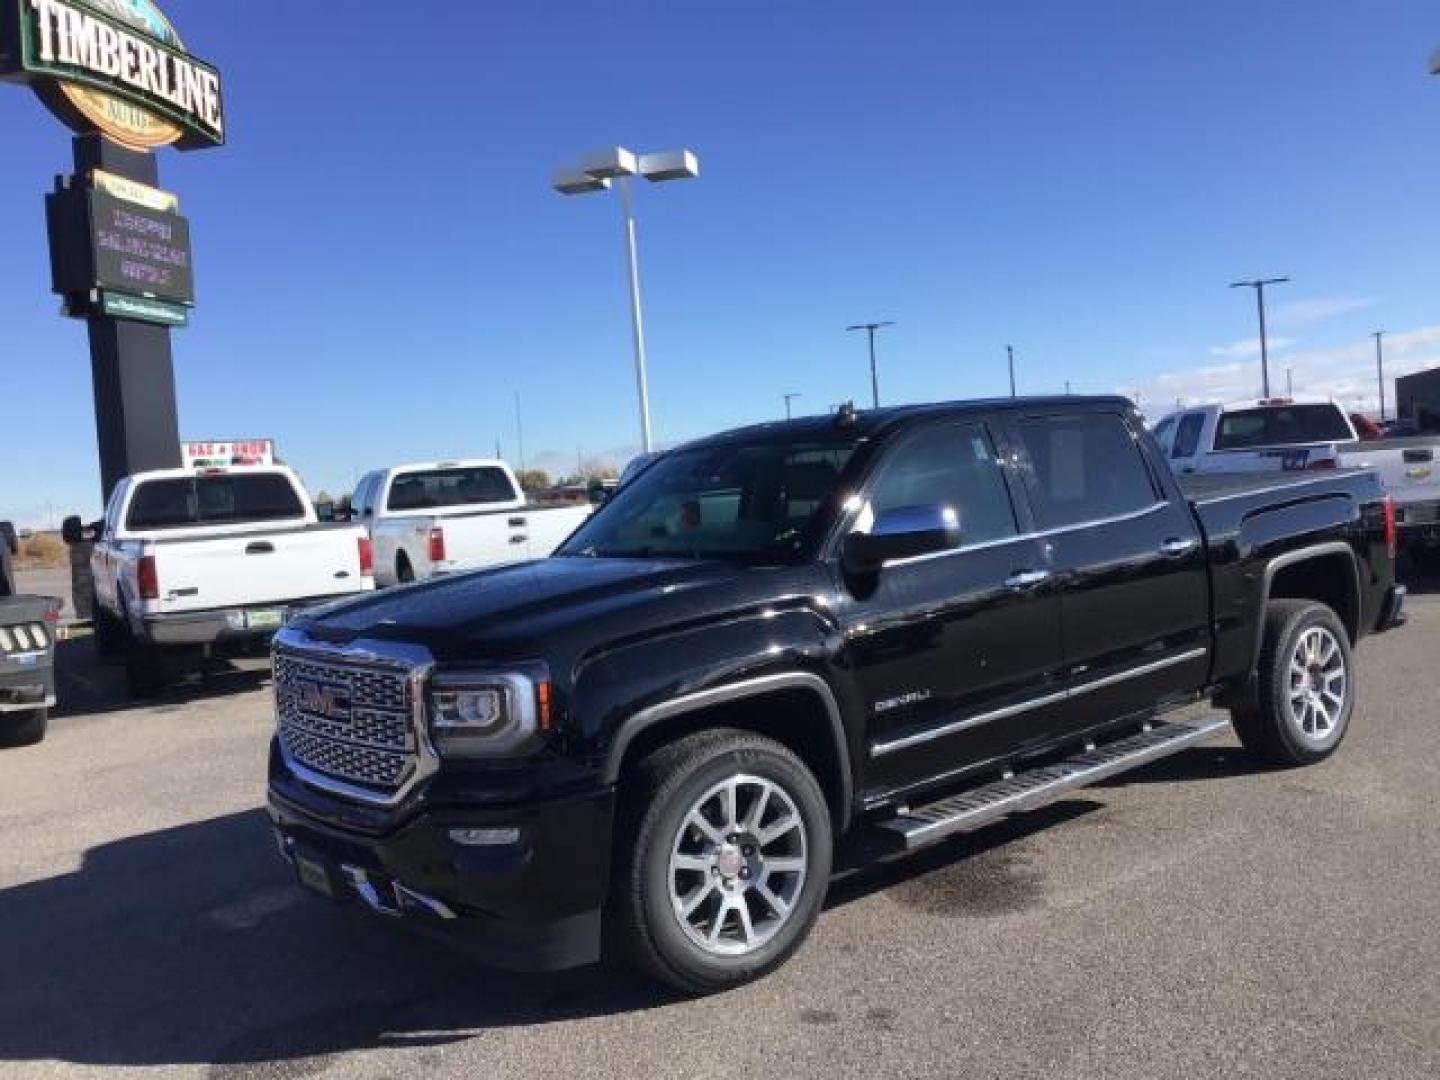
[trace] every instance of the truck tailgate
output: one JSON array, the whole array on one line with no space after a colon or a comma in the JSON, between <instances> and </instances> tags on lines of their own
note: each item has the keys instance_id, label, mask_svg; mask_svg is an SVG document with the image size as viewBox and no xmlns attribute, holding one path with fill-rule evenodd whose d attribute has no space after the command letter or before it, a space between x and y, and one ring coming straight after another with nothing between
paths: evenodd
<instances>
[{"instance_id":1,"label":"truck tailgate","mask_svg":"<svg viewBox=\"0 0 1440 1080\"><path fill-rule=\"evenodd\" d=\"M362 533L357 527L309 526L228 536L163 540L153 543L159 587L158 612L184 612L348 594L362 589L358 540Z\"/></svg>"},{"instance_id":2,"label":"truck tailgate","mask_svg":"<svg viewBox=\"0 0 1440 1080\"><path fill-rule=\"evenodd\" d=\"M1372 468L1379 475L1382 485L1398 504L1440 501L1440 439L1432 435L1350 444L1341 447L1341 461L1345 466Z\"/></svg>"}]
</instances>

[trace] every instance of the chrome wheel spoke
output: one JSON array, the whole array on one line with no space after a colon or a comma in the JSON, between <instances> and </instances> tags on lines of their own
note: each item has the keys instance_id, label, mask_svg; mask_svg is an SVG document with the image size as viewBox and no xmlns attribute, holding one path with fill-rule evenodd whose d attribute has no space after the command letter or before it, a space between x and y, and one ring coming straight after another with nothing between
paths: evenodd
<instances>
[{"instance_id":1,"label":"chrome wheel spoke","mask_svg":"<svg viewBox=\"0 0 1440 1080\"><path fill-rule=\"evenodd\" d=\"M766 847L792 830L799 827L800 823L798 815L790 812L769 826L758 830L757 837L762 847Z\"/></svg>"},{"instance_id":2,"label":"chrome wheel spoke","mask_svg":"<svg viewBox=\"0 0 1440 1080\"><path fill-rule=\"evenodd\" d=\"M775 859L767 859L765 864L768 874L783 873L792 873L804 871L805 860L801 858L777 858Z\"/></svg>"},{"instance_id":3,"label":"chrome wheel spoke","mask_svg":"<svg viewBox=\"0 0 1440 1080\"><path fill-rule=\"evenodd\" d=\"M693 914L715 889L714 881L707 878L704 882L682 901L681 906L682 914L687 918Z\"/></svg>"},{"instance_id":4,"label":"chrome wheel spoke","mask_svg":"<svg viewBox=\"0 0 1440 1080\"><path fill-rule=\"evenodd\" d=\"M756 892L776 915L782 917L789 913L789 904L772 890L769 886L768 881L762 881L754 887Z\"/></svg>"},{"instance_id":5,"label":"chrome wheel spoke","mask_svg":"<svg viewBox=\"0 0 1440 1080\"><path fill-rule=\"evenodd\" d=\"M748 906L742 897L734 902L733 907L738 916L744 943L747 949L754 948L757 942L756 933Z\"/></svg>"},{"instance_id":6,"label":"chrome wheel spoke","mask_svg":"<svg viewBox=\"0 0 1440 1080\"><path fill-rule=\"evenodd\" d=\"M676 870L709 874L713 864L709 858L704 856L677 853L674 857L673 865Z\"/></svg>"},{"instance_id":7,"label":"chrome wheel spoke","mask_svg":"<svg viewBox=\"0 0 1440 1080\"><path fill-rule=\"evenodd\" d=\"M713 845L721 845L724 841L723 834L712 825L702 814L698 806L690 812L686 819L686 826L699 830Z\"/></svg>"}]
</instances>

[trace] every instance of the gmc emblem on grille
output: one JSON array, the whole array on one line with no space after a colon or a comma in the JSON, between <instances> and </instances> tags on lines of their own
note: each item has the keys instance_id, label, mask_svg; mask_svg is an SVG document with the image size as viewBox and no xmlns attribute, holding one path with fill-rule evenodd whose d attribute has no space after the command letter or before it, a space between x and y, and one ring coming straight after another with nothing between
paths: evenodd
<instances>
[{"instance_id":1,"label":"gmc emblem on grille","mask_svg":"<svg viewBox=\"0 0 1440 1080\"><path fill-rule=\"evenodd\" d=\"M351 699L349 687L343 684L303 679L296 679L285 685L284 691L291 705L304 713L330 720L347 721L351 719Z\"/></svg>"}]
</instances>

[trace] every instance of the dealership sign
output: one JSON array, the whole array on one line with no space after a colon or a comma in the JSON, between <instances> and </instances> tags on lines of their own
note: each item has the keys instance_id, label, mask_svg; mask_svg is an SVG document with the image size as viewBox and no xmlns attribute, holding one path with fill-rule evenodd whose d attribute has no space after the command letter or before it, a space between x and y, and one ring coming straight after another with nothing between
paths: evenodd
<instances>
[{"instance_id":1,"label":"dealership sign","mask_svg":"<svg viewBox=\"0 0 1440 1080\"><path fill-rule=\"evenodd\" d=\"M171 24L151 0L0 0L0 75L29 82L50 108L79 132L94 130L129 148L143 150L173 144L185 150L224 143L224 112L219 72L187 52Z\"/></svg>"}]
</instances>

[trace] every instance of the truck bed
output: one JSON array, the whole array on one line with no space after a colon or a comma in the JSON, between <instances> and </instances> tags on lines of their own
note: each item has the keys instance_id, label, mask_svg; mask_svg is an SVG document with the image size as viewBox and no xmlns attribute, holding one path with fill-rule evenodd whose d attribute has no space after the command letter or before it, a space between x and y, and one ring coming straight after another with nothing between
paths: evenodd
<instances>
[{"instance_id":1,"label":"truck bed","mask_svg":"<svg viewBox=\"0 0 1440 1080\"><path fill-rule=\"evenodd\" d=\"M1368 470L1356 469L1339 469L1307 473L1262 472L1250 473L1199 473L1178 475L1176 479L1183 494L1197 508L1232 500L1293 490L1300 498L1313 493L1305 489L1322 489L1328 486L1338 493L1352 490L1346 480L1365 475Z\"/></svg>"}]
</instances>

